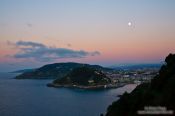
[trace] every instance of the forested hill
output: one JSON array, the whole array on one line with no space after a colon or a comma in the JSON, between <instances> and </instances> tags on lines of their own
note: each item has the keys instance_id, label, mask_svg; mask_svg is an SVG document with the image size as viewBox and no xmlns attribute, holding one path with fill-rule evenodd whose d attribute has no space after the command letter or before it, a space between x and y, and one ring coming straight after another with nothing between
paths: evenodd
<instances>
[{"instance_id":1,"label":"forested hill","mask_svg":"<svg viewBox=\"0 0 175 116\"><path fill-rule=\"evenodd\" d=\"M99 70L96 70L96 69L85 66L77 68L74 69L64 77L60 79L56 79L53 83L55 84L64 85L77 85L90 86L103 85L111 83L111 80L103 73Z\"/></svg>"},{"instance_id":2,"label":"forested hill","mask_svg":"<svg viewBox=\"0 0 175 116\"><path fill-rule=\"evenodd\" d=\"M34 70L30 72L25 72L17 76L16 75L16 79L55 79L63 77L69 73L69 72L75 68L81 67L83 66L92 67L98 70L107 71L112 69L101 67L103 66L95 65L84 64L78 63L69 62L67 63L57 63L45 65L42 67Z\"/></svg>"}]
</instances>

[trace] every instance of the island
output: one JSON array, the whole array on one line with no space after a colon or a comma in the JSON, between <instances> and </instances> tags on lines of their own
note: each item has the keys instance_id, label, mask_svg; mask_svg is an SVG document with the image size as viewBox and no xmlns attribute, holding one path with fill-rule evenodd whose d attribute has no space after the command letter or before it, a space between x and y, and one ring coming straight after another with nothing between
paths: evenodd
<instances>
[{"instance_id":1,"label":"island","mask_svg":"<svg viewBox=\"0 0 175 116\"><path fill-rule=\"evenodd\" d=\"M119 84L113 83L112 79L106 76L106 75L103 71L93 68L94 67L82 66L84 67L79 67L72 70L72 71L62 78L57 79L52 82L54 83L50 83L46 86L51 87L65 87L72 88L89 89L103 89L114 88L125 85L123 84Z\"/></svg>"}]
</instances>

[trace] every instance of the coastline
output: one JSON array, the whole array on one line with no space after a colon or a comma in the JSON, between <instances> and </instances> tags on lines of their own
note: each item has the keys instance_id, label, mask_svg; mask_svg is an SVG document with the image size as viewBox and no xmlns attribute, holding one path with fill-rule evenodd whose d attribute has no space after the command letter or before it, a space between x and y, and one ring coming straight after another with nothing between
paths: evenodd
<instances>
[{"instance_id":1,"label":"coastline","mask_svg":"<svg viewBox=\"0 0 175 116\"><path fill-rule=\"evenodd\" d=\"M122 87L128 84L129 83L120 83L113 85L115 84L101 85L88 86L78 85L63 85L51 83L49 83L48 82L47 87L62 88L72 88L85 89L89 90L104 89L109 89Z\"/></svg>"}]
</instances>

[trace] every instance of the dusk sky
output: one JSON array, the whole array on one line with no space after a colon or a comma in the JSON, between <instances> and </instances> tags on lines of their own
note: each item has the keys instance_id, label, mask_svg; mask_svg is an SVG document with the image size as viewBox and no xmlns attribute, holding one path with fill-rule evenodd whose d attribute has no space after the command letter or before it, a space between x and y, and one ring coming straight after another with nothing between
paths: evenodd
<instances>
[{"instance_id":1,"label":"dusk sky","mask_svg":"<svg viewBox=\"0 0 175 116\"><path fill-rule=\"evenodd\" d=\"M109 66L121 64L150 63L161 63L167 55L175 52L175 0L0 0L0 72L39 67L48 63L63 62L77 62L94 64L98 64L104 66Z\"/></svg>"}]
</instances>

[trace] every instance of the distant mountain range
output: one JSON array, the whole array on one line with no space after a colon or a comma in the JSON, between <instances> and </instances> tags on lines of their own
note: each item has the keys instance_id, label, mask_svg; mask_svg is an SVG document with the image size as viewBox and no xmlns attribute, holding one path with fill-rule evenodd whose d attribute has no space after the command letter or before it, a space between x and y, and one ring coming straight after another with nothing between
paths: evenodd
<instances>
[{"instance_id":1,"label":"distant mountain range","mask_svg":"<svg viewBox=\"0 0 175 116\"><path fill-rule=\"evenodd\" d=\"M90 68L93 68L97 70L106 71L112 70L113 69L103 67L98 65L93 65L85 64L77 63L69 62L67 63L57 63L45 65L39 68L32 71L28 71L21 74L17 76L16 75L16 79L54 79L61 78L65 76L71 71L76 68L86 66ZM21 71L16 71L19 72L23 72Z\"/></svg>"}]
</instances>

